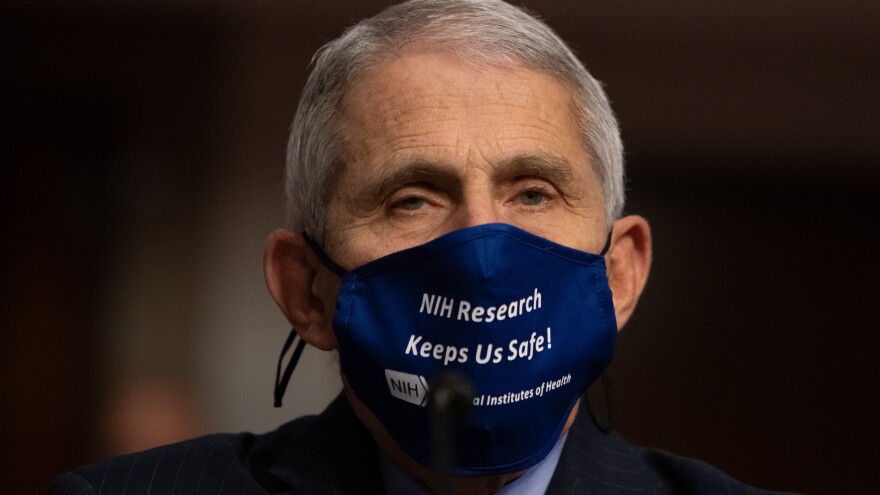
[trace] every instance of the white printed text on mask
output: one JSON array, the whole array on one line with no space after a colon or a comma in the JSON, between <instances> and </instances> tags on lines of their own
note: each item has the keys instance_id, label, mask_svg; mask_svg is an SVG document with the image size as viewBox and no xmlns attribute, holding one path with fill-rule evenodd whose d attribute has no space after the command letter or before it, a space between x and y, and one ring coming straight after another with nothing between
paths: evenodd
<instances>
[{"instance_id":1,"label":"white printed text on mask","mask_svg":"<svg viewBox=\"0 0 880 495\"><path fill-rule=\"evenodd\" d=\"M453 312L456 300L445 296L423 293L420 306L419 312L447 318L454 318L459 321L471 321L479 323L489 323L496 320L500 321L509 318L513 318L541 308L541 294L536 287L533 293L528 296L499 305L486 307L473 304L463 299L458 301L457 311Z\"/></svg>"},{"instance_id":2,"label":"white printed text on mask","mask_svg":"<svg viewBox=\"0 0 880 495\"><path fill-rule=\"evenodd\" d=\"M502 360L513 361L519 359L531 360L538 354L552 347L551 327L547 327L546 334L531 333L530 337L522 340L516 339L511 339L506 347L492 344L478 344L476 348L475 361L479 364L499 364ZM470 351L469 347L459 347L426 341L419 335L412 334L405 349L404 353L412 356L442 360L444 367L452 362L465 363L469 361Z\"/></svg>"}]
</instances>

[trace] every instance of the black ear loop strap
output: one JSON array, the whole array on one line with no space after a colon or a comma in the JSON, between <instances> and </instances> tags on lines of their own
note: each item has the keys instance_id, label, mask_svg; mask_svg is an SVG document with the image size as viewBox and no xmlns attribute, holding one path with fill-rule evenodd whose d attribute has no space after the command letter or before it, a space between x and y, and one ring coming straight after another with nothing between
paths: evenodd
<instances>
[{"instance_id":1,"label":"black ear loop strap","mask_svg":"<svg viewBox=\"0 0 880 495\"><path fill-rule=\"evenodd\" d=\"M605 399L605 420L601 422L594 407L586 393L583 397L592 422L602 433L607 434L613 430L612 398L611 382L607 370L601 374L600 379L603 388Z\"/></svg>"},{"instance_id":2,"label":"black ear loop strap","mask_svg":"<svg viewBox=\"0 0 880 495\"><path fill-rule=\"evenodd\" d=\"M599 254L599 256L604 256L608 251L610 247L613 231L613 226L609 231L606 240L606 242L603 248Z\"/></svg>"},{"instance_id":3,"label":"black ear loop strap","mask_svg":"<svg viewBox=\"0 0 880 495\"><path fill-rule=\"evenodd\" d=\"M600 380L604 391L606 406L606 420L602 423L595 413L594 408L586 394L584 396L587 408L591 419L594 424L602 433L607 434L613 429L612 416L612 398L611 381L606 369L600 376ZM599 255L603 256L609 251L613 230L613 226L609 231L605 245Z\"/></svg>"},{"instance_id":4,"label":"black ear loop strap","mask_svg":"<svg viewBox=\"0 0 880 495\"><path fill-rule=\"evenodd\" d=\"M298 343L284 371L283 376L281 370L284 358L297 336L295 329L292 329L282 349L279 359L276 371L274 394L274 407L278 408L282 406L282 399L287 387L292 374L305 347L305 341L300 338Z\"/></svg>"},{"instance_id":5,"label":"black ear loop strap","mask_svg":"<svg viewBox=\"0 0 880 495\"><path fill-rule=\"evenodd\" d=\"M322 264L333 273L341 277L346 273L346 270L333 261L315 241L311 238L307 232L302 232L302 236L306 242L311 248Z\"/></svg>"},{"instance_id":6,"label":"black ear loop strap","mask_svg":"<svg viewBox=\"0 0 880 495\"><path fill-rule=\"evenodd\" d=\"M274 407L282 407L282 400L293 372L305 347L305 341L300 338L282 375L282 365L284 358L288 352L297 336L296 330L292 329L283 347L277 365L274 392ZM342 276L346 271L327 256L321 247L305 232L302 233L304 239L324 266L337 275Z\"/></svg>"}]
</instances>

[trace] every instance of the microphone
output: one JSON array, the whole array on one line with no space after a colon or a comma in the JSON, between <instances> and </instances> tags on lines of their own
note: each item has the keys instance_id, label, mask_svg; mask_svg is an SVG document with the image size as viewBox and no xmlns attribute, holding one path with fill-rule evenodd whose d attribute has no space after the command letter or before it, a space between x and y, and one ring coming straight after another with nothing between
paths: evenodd
<instances>
[{"instance_id":1,"label":"microphone","mask_svg":"<svg viewBox=\"0 0 880 495\"><path fill-rule=\"evenodd\" d=\"M431 451L434 471L437 476L437 485L434 489L438 495L454 495L454 480L452 470L455 458L455 428L457 421L465 417L472 408L474 395L473 386L469 378L460 373L452 371L441 372L431 383L427 399L430 429Z\"/></svg>"}]
</instances>

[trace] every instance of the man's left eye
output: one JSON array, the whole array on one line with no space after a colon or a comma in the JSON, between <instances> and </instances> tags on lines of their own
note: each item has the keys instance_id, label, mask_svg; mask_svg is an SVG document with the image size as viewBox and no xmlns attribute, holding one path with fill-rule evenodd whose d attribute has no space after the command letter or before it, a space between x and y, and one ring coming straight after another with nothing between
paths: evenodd
<instances>
[{"instance_id":1,"label":"man's left eye","mask_svg":"<svg viewBox=\"0 0 880 495\"><path fill-rule=\"evenodd\" d=\"M538 191L527 191L520 194L520 200L522 204L529 205L538 205L542 203L544 199L544 194Z\"/></svg>"}]
</instances>

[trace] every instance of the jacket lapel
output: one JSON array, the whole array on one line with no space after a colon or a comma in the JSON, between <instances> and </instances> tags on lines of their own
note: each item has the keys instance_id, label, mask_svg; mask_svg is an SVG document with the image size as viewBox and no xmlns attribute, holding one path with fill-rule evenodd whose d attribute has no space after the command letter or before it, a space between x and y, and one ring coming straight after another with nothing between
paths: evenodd
<instances>
[{"instance_id":1,"label":"jacket lapel","mask_svg":"<svg viewBox=\"0 0 880 495\"><path fill-rule=\"evenodd\" d=\"M349 406L345 397L340 394L322 414L308 419L311 423L291 435L282 453L270 469L270 473L290 484L292 494L330 493L340 495L363 493L384 493L373 439L357 418Z\"/></svg>"},{"instance_id":2,"label":"jacket lapel","mask_svg":"<svg viewBox=\"0 0 880 495\"><path fill-rule=\"evenodd\" d=\"M571 428L557 467L547 491L547 495L631 493L635 492L652 493L656 480L639 455L639 451L625 442L614 432L604 433L597 428L585 396L577 416Z\"/></svg>"}]
</instances>

